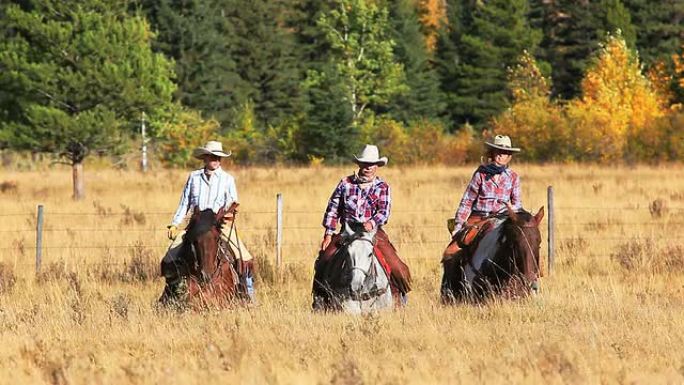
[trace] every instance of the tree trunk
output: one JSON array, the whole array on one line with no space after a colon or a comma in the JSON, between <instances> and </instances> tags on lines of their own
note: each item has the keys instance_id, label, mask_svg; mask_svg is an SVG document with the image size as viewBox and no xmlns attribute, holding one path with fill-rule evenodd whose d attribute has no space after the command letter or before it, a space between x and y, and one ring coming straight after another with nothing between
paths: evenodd
<instances>
[{"instance_id":1,"label":"tree trunk","mask_svg":"<svg viewBox=\"0 0 684 385\"><path fill-rule=\"evenodd\" d=\"M73 194L72 198L77 201L85 198L85 191L83 171L83 162L81 161L79 162L73 162L72 165L73 189Z\"/></svg>"}]
</instances>

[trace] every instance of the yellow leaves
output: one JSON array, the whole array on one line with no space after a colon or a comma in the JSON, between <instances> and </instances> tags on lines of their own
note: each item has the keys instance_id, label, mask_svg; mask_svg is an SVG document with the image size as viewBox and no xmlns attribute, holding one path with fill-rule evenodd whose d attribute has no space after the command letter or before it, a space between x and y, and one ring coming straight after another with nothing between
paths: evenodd
<instances>
[{"instance_id":1,"label":"yellow leaves","mask_svg":"<svg viewBox=\"0 0 684 385\"><path fill-rule=\"evenodd\" d=\"M509 88L512 93L515 102L519 102L540 97L546 99L550 94L550 88L548 79L543 76L534 58L529 52L525 50L514 67L508 69Z\"/></svg>"},{"instance_id":2,"label":"yellow leaves","mask_svg":"<svg viewBox=\"0 0 684 385\"><path fill-rule=\"evenodd\" d=\"M198 111L182 108L173 112L169 119L165 119L159 128L158 135L160 139L157 143L157 148L160 150L161 156L167 163L186 166L191 159L191 153L193 149L206 143L206 141L217 138L218 129L220 125L215 119L204 119Z\"/></svg>"},{"instance_id":3,"label":"yellow leaves","mask_svg":"<svg viewBox=\"0 0 684 385\"><path fill-rule=\"evenodd\" d=\"M648 128L664 115L662 97L658 96L648 79L642 74L638 58L628 49L623 38L619 35L610 36L602 47L593 66L589 68L581 84L582 90L582 97L569 103L566 112L576 139L577 151L591 159L610 160L623 158L628 144L634 145Z\"/></svg>"}]
</instances>

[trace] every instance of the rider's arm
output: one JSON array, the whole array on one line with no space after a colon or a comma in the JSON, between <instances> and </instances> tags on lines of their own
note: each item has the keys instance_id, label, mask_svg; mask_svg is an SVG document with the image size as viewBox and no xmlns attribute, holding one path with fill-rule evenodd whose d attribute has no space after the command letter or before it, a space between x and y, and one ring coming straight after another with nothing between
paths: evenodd
<instances>
[{"instance_id":1,"label":"rider's arm","mask_svg":"<svg viewBox=\"0 0 684 385\"><path fill-rule=\"evenodd\" d=\"M230 174L230 178L227 184L226 199L226 204L228 207L231 203L235 202L238 202L238 195L235 181L234 177Z\"/></svg>"},{"instance_id":2,"label":"rider's arm","mask_svg":"<svg viewBox=\"0 0 684 385\"><path fill-rule=\"evenodd\" d=\"M471 213L473 205L479 194L481 183L481 177L477 171L473 175L465 191L455 215L455 219L456 225L453 234L454 234L460 230L467 220Z\"/></svg>"},{"instance_id":3,"label":"rider's arm","mask_svg":"<svg viewBox=\"0 0 684 385\"><path fill-rule=\"evenodd\" d=\"M340 204L345 204L341 200L342 193L344 188L344 180L342 180L337 186L334 190L330 198L326 209L324 215L322 224L325 229L325 234L328 235L333 234L336 228L338 221L338 215Z\"/></svg>"},{"instance_id":4,"label":"rider's arm","mask_svg":"<svg viewBox=\"0 0 684 385\"><path fill-rule=\"evenodd\" d=\"M377 207L376 211L371 220L373 223L374 228L385 225L388 221L390 215L391 205L391 190L388 184L383 183L379 186L379 190L377 202Z\"/></svg>"},{"instance_id":5,"label":"rider's arm","mask_svg":"<svg viewBox=\"0 0 684 385\"><path fill-rule=\"evenodd\" d=\"M182 193L178 207L173 217L171 225L178 226L182 222L184 218L187 213L190 199L191 183L191 179L192 175L190 175L185 185Z\"/></svg>"}]
</instances>

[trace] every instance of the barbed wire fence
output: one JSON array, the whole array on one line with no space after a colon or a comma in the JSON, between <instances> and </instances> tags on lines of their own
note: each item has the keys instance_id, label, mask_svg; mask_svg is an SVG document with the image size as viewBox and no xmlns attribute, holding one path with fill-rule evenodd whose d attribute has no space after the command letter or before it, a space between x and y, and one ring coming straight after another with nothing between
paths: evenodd
<instances>
[{"instance_id":1,"label":"barbed wire fence","mask_svg":"<svg viewBox=\"0 0 684 385\"><path fill-rule=\"evenodd\" d=\"M124 233L152 234L161 232L162 228L142 229L115 227L44 227L46 215L51 217L130 216L131 212L74 212L52 211L46 212L45 205L38 205L34 213L0 213L0 217L25 217L27 221L35 223L35 227L15 228L0 228L0 236L15 234L35 234L35 243L31 245L22 245L23 250L35 250L35 263L20 263L19 265L35 265L36 274L40 272L44 250L102 250L135 249L143 248L163 252L168 248L169 244L144 244L137 240L128 244L116 244L100 246L72 245L43 245L43 235L49 233L88 234L113 232ZM606 223L593 218L581 221L561 222L556 221L556 211L564 211L637 212L650 210L648 206L568 206L554 207L553 188L549 185L546 204L547 268L550 274L555 264L555 253L558 248L557 242L588 242L585 238L580 239L581 234L571 232L567 229L607 227L611 225L646 229L662 224L662 221L655 220L645 221L625 221L616 219L610 220ZM276 196L276 210L244 211L240 215L272 215L275 220L275 226L265 227L240 227L240 233L263 233L263 237L271 237L265 246L273 249L275 268L280 269L284 264L303 262L303 258L290 258L284 260L283 249L290 248L317 247L321 243L314 241L288 241L288 233L299 231L323 232L321 225L316 222L304 225L283 225L285 217L293 216L314 215L323 216L319 210L284 210L282 194ZM394 238L393 242L400 246L409 245L443 245L445 248L450 240L446 232L446 224L442 225L419 225L423 229L437 230L444 229L445 236L438 239L402 239ZM393 214L430 215L442 215L445 219L453 215L455 210L393 210ZM630 237L619 235L591 236L588 241L624 241ZM137 212L145 216L162 216L169 217L174 213L163 211ZM667 221L668 227L684 226L684 220ZM91 264L102 265L122 265L126 261L117 262L97 262ZM15 246L0 246L0 253L19 247ZM669 234L668 239L684 239L684 235ZM684 208L671 207L672 210L680 210L684 214ZM560 238L556 236L557 229L562 229ZM413 257L410 259L425 259L429 258ZM400 230L406 225L399 225ZM430 259L438 260L437 256ZM312 257L305 261L312 261Z\"/></svg>"}]
</instances>

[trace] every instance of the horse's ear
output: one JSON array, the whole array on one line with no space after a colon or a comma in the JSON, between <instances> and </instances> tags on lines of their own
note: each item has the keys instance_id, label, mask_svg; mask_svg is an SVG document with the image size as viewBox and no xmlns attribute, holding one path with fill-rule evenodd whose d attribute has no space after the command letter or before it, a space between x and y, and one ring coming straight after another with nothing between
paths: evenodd
<instances>
[{"instance_id":1,"label":"horse's ear","mask_svg":"<svg viewBox=\"0 0 684 385\"><path fill-rule=\"evenodd\" d=\"M542 206L534 217L537 224L537 227L540 223L544 216L544 206Z\"/></svg>"},{"instance_id":2,"label":"horse's ear","mask_svg":"<svg viewBox=\"0 0 684 385\"><path fill-rule=\"evenodd\" d=\"M224 217L226 212L226 208L225 207L221 207L218 211L217 215L216 213L216 218L219 219L220 219Z\"/></svg>"},{"instance_id":3,"label":"horse's ear","mask_svg":"<svg viewBox=\"0 0 684 385\"><path fill-rule=\"evenodd\" d=\"M508 202L506 202L506 205L508 213L509 218L514 222L518 220L518 216L513 206Z\"/></svg>"}]
</instances>

